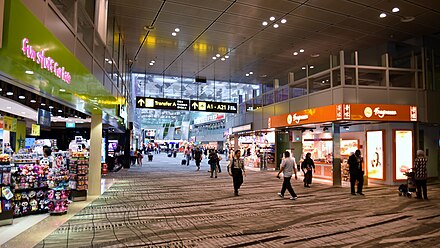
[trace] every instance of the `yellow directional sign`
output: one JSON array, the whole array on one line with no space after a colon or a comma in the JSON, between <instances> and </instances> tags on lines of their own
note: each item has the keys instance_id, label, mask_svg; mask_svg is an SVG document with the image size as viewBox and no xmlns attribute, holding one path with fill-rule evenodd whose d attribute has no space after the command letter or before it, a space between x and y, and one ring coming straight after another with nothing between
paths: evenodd
<instances>
[{"instance_id":1,"label":"yellow directional sign","mask_svg":"<svg viewBox=\"0 0 440 248\"><path fill-rule=\"evenodd\" d=\"M225 113L237 113L237 104L235 103L216 102L206 101L201 101L191 100L191 110L194 111L214 112Z\"/></svg>"},{"instance_id":2,"label":"yellow directional sign","mask_svg":"<svg viewBox=\"0 0 440 248\"><path fill-rule=\"evenodd\" d=\"M144 108L157 109L178 110L189 110L190 101L188 100L180 99L176 99L158 98L142 97L138 96L137 98L136 96L136 108Z\"/></svg>"}]
</instances>

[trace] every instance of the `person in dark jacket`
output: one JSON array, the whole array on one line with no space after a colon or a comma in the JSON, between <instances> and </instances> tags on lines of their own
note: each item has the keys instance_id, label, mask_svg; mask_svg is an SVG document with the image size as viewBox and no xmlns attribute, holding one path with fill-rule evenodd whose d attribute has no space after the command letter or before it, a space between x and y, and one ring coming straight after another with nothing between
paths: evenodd
<instances>
[{"instance_id":1,"label":"person in dark jacket","mask_svg":"<svg viewBox=\"0 0 440 248\"><path fill-rule=\"evenodd\" d=\"M423 198L428 201L427 192L427 160L422 149L417 151L417 156L414 162L414 166L413 170L414 174L414 178L416 183L417 190L416 195L417 193L417 199L422 199L422 189L423 191Z\"/></svg>"},{"instance_id":2,"label":"person in dark jacket","mask_svg":"<svg viewBox=\"0 0 440 248\"><path fill-rule=\"evenodd\" d=\"M307 153L305 158L301 164L301 169L304 174L304 187L310 187L311 182L312 184L312 178L313 176L312 169L314 173L315 171L315 166L313 161L311 158L311 153Z\"/></svg>"},{"instance_id":3,"label":"person in dark jacket","mask_svg":"<svg viewBox=\"0 0 440 248\"><path fill-rule=\"evenodd\" d=\"M197 171L201 170L200 169L200 165L202 158L202 151L197 147L194 153L194 157L195 163L197 167Z\"/></svg>"},{"instance_id":4,"label":"person in dark jacket","mask_svg":"<svg viewBox=\"0 0 440 248\"><path fill-rule=\"evenodd\" d=\"M350 156L348 160L350 177L351 191L351 195L356 195L356 193L360 195L365 195L362 193L363 185L363 178L364 172L362 169L363 157L362 159L360 150L356 150L355 153ZM357 192L355 192L355 184L357 180L358 182Z\"/></svg>"},{"instance_id":5,"label":"person in dark jacket","mask_svg":"<svg viewBox=\"0 0 440 248\"><path fill-rule=\"evenodd\" d=\"M228 174L233 178L234 194L235 196L239 196L239 190L241 186L243 183L243 175L246 176L246 170L245 172L244 161L242 157L241 159L241 151L237 149L234 153L235 156L230 159L228 167L227 166Z\"/></svg>"},{"instance_id":6,"label":"person in dark jacket","mask_svg":"<svg viewBox=\"0 0 440 248\"><path fill-rule=\"evenodd\" d=\"M216 179L217 177L217 171L218 157L217 153L214 152L214 150L211 150L209 155L208 158L208 162L210 166L211 178L212 178L214 174Z\"/></svg>"}]
</instances>

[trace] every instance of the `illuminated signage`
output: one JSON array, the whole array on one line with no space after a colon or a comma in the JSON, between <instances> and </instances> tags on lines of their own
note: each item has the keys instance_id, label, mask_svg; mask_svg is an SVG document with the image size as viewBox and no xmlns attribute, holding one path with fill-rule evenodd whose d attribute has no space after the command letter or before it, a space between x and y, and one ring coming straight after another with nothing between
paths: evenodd
<instances>
[{"instance_id":1,"label":"illuminated signage","mask_svg":"<svg viewBox=\"0 0 440 248\"><path fill-rule=\"evenodd\" d=\"M31 134L29 135L34 136L40 136L40 125L36 124L32 124Z\"/></svg>"},{"instance_id":2,"label":"illuminated signage","mask_svg":"<svg viewBox=\"0 0 440 248\"><path fill-rule=\"evenodd\" d=\"M244 125L235 127L232 128L232 133L235 133L247 131L251 131L252 129L252 123Z\"/></svg>"},{"instance_id":3,"label":"illuminated signage","mask_svg":"<svg viewBox=\"0 0 440 248\"><path fill-rule=\"evenodd\" d=\"M413 161L413 138L412 131L408 130L394 130L395 146L395 180L403 180L408 179L404 173L408 171L412 167Z\"/></svg>"},{"instance_id":4,"label":"illuminated signage","mask_svg":"<svg viewBox=\"0 0 440 248\"><path fill-rule=\"evenodd\" d=\"M156 133L156 130L154 129L145 129L145 136L148 137L155 137Z\"/></svg>"},{"instance_id":5,"label":"illuminated signage","mask_svg":"<svg viewBox=\"0 0 440 248\"><path fill-rule=\"evenodd\" d=\"M371 178L384 180L384 162L383 139L383 131L367 131L367 157L365 162L368 168L368 177Z\"/></svg>"},{"instance_id":6,"label":"illuminated signage","mask_svg":"<svg viewBox=\"0 0 440 248\"><path fill-rule=\"evenodd\" d=\"M50 127L51 125L51 114L50 112L43 109L38 109L38 117L37 124L38 124L43 127Z\"/></svg>"},{"instance_id":7,"label":"illuminated signage","mask_svg":"<svg viewBox=\"0 0 440 248\"><path fill-rule=\"evenodd\" d=\"M374 110L373 111L370 107L366 107L364 110L364 115L368 118L372 117L374 113L374 115L380 118L384 118L385 116L386 115L391 116L395 116L397 115L397 111L395 110L386 110L382 109L379 107L374 108Z\"/></svg>"},{"instance_id":8,"label":"illuminated signage","mask_svg":"<svg viewBox=\"0 0 440 248\"><path fill-rule=\"evenodd\" d=\"M159 98L139 97L140 96L136 97L136 108L143 108L156 109L177 110L189 110L190 100L176 99Z\"/></svg>"},{"instance_id":9,"label":"illuminated signage","mask_svg":"<svg viewBox=\"0 0 440 248\"><path fill-rule=\"evenodd\" d=\"M29 43L29 39L25 37L22 41L22 52L25 56L33 61L37 64L41 66L41 69L44 69L50 72L68 84L72 83L71 82L71 76L69 72L63 67L58 64L54 59L50 57L46 57L46 51L50 50L47 48L41 50L37 52Z\"/></svg>"},{"instance_id":10,"label":"illuminated signage","mask_svg":"<svg viewBox=\"0 0 440 248\"><path fill-rule=\"evenodd\" d=\"M191 103L191 110L194 111L214 112L227 113L237 113L237 103L214 102L208 101L202 101L192 100Z\"/></svg>"},{"instance_id":11,"label":"illuminated signage","mask_svg":"<svg viewBox=\"0 0 440 248\"><path fill-rule=\"evenodd\" d=\"M289 125L293 123L291 122L294 122L298 124L301 120L305 120L309 119L309 116L307 115L297 115L296 112L293 116L289 114L287 117L287 122Z\"/></svg>"},{"instance_id":12,"label":"illuminated signage","mask_svg":"<svg viewBox=\"0 0 440 248\"><path fill-rule=\"evenodd\" d=\"M195 125L205 123L216 121L220 120L225 119L225 114L214 114L210 115L196 118L194 119L194 123Z\"/></svg>"},{"instance_id":13,"label":"illuminated signage","mask_svg":"<svg viewBox=\"0 0 440 248\"><path fill-rule=\"evenodd\" d=\"M74 122L66 122L66 128L75 128L76 126Z\"/></svg>"}]
</instances>

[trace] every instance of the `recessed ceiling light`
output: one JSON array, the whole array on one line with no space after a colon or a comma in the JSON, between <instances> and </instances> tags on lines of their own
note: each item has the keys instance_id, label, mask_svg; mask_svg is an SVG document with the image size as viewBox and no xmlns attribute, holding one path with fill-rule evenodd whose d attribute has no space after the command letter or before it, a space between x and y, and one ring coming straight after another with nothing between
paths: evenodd
<instances>
[{"instance_id":1,"label":"recessed ceiling light","mask_svg":"<svg viewBox=\"0 0 440 248\"><path fill-rule=\"evenodd\" d=\"M22 95L21 95L17 98L21 99L25 99L26 97Z\"/></svg>"},{"instance_id":2,"label":"recessed ceiling light","mask_svg":"<svg viewBox=\"0 0 440 248\"><path fill-rule=\"evenodd\" d=\"M263 26L267 26L268 24L268 22L267 21L263 21L262 24Z\"/></svg>"},{"instance_id":3,"label":"recessed ceiling light","mask_svg":"<svg viewBox=\"0 0 440 248\"><path fill-rule=\"evenodd\" d=\"M213 55L212 59L215 60L218 58L214 56Z\"/></svg>"},{"instance_id":4,"label":"recessed ceiling light","mask_svg":"<svg viewBox=\"0 0 440 248\"><path fill-rule=\"evenodd\" d=\"M53 109L54 107L53 106L49 106L49 109Z\"/></svg>"},{"instance_id":5,"label":"recessed ceiling light","mask_svg":"<svg viewBox=\"0 0 440 248\"><path fill-rule=\"evenodd\" d=\"M303 70L304 70L307 68L305 67L300 68Z\"/></svg>"},{"instance_id":6,"label":"recessed ceiling light","mask_svg":"<svg viewBox=\"0 0 440 248\"><path fill-rule=\"evenodd\" d=\"M279 26L276 22L273 26L274 28L278 28Z\"/></svg>"},{"instance_id":7,"label":"recessed ceiling light","mask_svg":"<svg viewBox=\"0 0 440 248\"><path fill-rule=\"evenodd\" d=\"M61 92L66 92L66 90L62 88L58 90Z\"/></svg>"},{"instance_id":8,"label":"recessed ceiling light","mask_svg":"<svg viewBox=\"0 0 440 248\"><path fill-rule=\"evenodd\" d=\"M315 67L312 65L308 68L313 69Z\"/></svg>"},{"instance_id":9,"label":"recessed ceiling light","mask_svg":"<svg viewBox=\"0 0 440 248\"><path fill-rule=\"evenodd\" d=\"M294 52L293 55L296 56L298 55L298 52Z\"/></svg>"},{"instance_id":10,"label":"recessed ceiling light","mask_svg":"<svg viewBox=\"0 0 440 248\"><path fill-rule=\"evenodd\" d=\"M411 16L406 16L408 17L404 17L400 19L400 21L405 23L410 22L415 20L415 17Z\"/></svg>"},{"instance_id":11,"label":"recessed ceiling light","mask_svg":"<svg viewBox=\"0 0 440 248\"><path fill-rule=\"evenodd\" d=\"M381 18L385 18L387 16L386 13L381 13L379 17Z\"/></svg>"},{"instance_id":12,"label":"recessed ceiling light","mask_svg":"<svg viewBox=\"0 0 440 248\"><path fill-rule=\"evenodd\" d=\"M59 113L63 112L60 108L58 111L59 112L61 112Z\"/></svg>"},{"instance_id":13,"label":"recessed ceiling light","mask_svg":"<svg viewBox=\"0 0 440 248\"><path fill-rule=\"evenodd\" d=\"M150 62L154 64L154 63L157 61L153 60Z\"/></svg>"},{"instance_id":14,"label":"recessed ceiling light","mask_svg":"<svg viewBox=\"0 0 440 248\"><path fill-rule=\"evenodd\" d=\"M0 88L0 93L2 90L2 88Z\"/></svg>"},{"instance_id":15,"label":"recessed ceiling light","mask_svg":"<svg viewBox=\"0 0 440 248\"><path fill-rule=\"evenodd\" d=\"M80 103L84 103L85 101L84 100L80 100Z\"/></svg>"},{"instance_id":16,"label":"recessed ceiling light","mask_svg":"<svg viewBox=\"0 0 440 248\"><path fill-rule=\"evenodd\" d=\"M108 61L110 60L107 58L105 58L106 63Z\"/></svg>"},{"instance_id":17,"label":"recessed ceiling light","mask_svg":"<svg viewBox=\"0 0 440 248\"><path fill-rule=\"evenodd\" d=\"M44 103L39 104L42 106L43 106L47 105Z\"/></svg>"},{"instance_id":18,"label":"recessed ceiling light","mask_svg":"<svg viewBox=\"0 0 440 248\"><path fill-rule=\"evenodd\" d=\"M92 109L97 110L97 108L95 107Z\"/></svg>"},{"instance_id":19,"label":"recessed ceiling light","mask_svg":"<svg viewBox=\"0 0 440 248\"><path fill-rule=\"evenodd\" d=\"M313 54L309 55L313 58L316 58L320 56L320 54L316 53L317 54Z\"/></svg>"},{"instance_id":20,"label":"recessed ceiling light","mask_svg":"<svg viewBox=\"0 0 440 248\"><path fill-rule=\"evenodd\" d=\"M247 72L246 77L249 77L249 74Z\"/></svg>"},{"instance_id":21,"label":"recessed ceiling light","mask_svg":"<svg viewBox=\"0 0 440 248\"><path fill-rule=\"evenodd\" d=\"M254 75L253 74L252 70L251 72L249 72L250 75Z\"/></svg>"},{"instance_id":22,"label":"recessed ceiling light","mask_svg":"<svg viewBox=\"0 0 440 248\"><path fill-rule=\"evenodd\" d=\"M26 70L25 73L31 75L35 74L34 73L34 72L30 70Z\"/></svg>"},{"instance_id":23,"label":"recessed ceiling light","mask_svg":"<svg viewBox=\"0 0 440 248\"><path fill-rule=\"evenodd\" d=\"M8 109L11 109L11 107L9 106L5 107Z\"/></svg>"},{"instance_id":24,"label":"recessed ceiling light","mask_svg":"<svg viewBox=\"0 0 440 248\"><path fill-rule=\"evenodd\" d=\"M25 115L27 113L25 112L21 112L21 114Z\"/></svg>"},{"instance_id":25,"label":"recessed ceiling light","mask_svg":"<svg viewBox=\"0 0 440 248\"><path fill-rule=\"evenodd\" d=\"M172 32L172 36L176 36L178 34L176 32Z\"/></svg>"},{"instance_id":26,"label":"recessed ceiling light","mask_svg":"<svg viewBox=\"0 0 440 248\"><path fill-rule=\"evenodd\" d=\"M216 54L216 57L220 57L220 54Z\"/></svg>"},{"instance_id":27,"label":"recessed ceiling light","mask_svg":"<svg viewBox=\"0 0 440 248\"><path fill-rule=\"evenodd\" d=\"M282 19L281 22L282 24L283 22L283 24L287 22L287 20L286 19Z\"/></svg>"},{"instance_id":28,"label":"recessed ceiling light","mask_svg":"<svg viewBox=\"0 0 440 248\"><path fill-rule=\"evenodd\" d=\"M110 60L107 62L110 64L114 63Z\"/></svg>"},{"instance_id":29,"label":"recessed ceiling light","mask_svg":"<svg viewBox=\"0 0 440 248\"><path fill-rule=\"evenodd\" d=\"M180 32L180 29L179 28L175 28L174 32L175 31L176 32Z\"/></svg>"},{"instance_id":30,"label":"recessed ceiling light","mask_svg":"<svg viewBox=\"0 0 440 248\"><path fill-rule=\"evenodd\" d=\"M225 61L225 58L221 58L222 61Z\"/></svg>"},{"instance_id":31,"label":"recessed ceiling light","mask_svg":"<svg viewBox=\"0 0 440 248\"><path fill-rule=\"evenodd\" d=\"M304 49L300 49L299 52L302 53L304 52Z\"/></svg>"},{"instance_id":32,"label":"recessed ceiling light","mask_svg":"<svg viewBox=\"0 0 440 248\"><path fill-rule=\"evenodd\" d=\"M150 62L149 65L152 66L155 64Z\"/></svg>"},{"instance_id":33,"label":"recessed ceiling light","mask_svg":"<svg viewBox=\"0 0 440 248\"><path fill-rule=\"evenodd\" d=\"M273 16L269 18L271 20L269 21L274 21L275 20L275 16L274 18Z\"/></svg>"},{"instance_id":34,"label":"recessed ceiling light","mask_svg":"<svg viewBox=\"0 0 440 248\"><path fill-rule=\"evenodd\" d=\"M32 99L29 101L32 103L36 103L36 100Z\"/></svg>"},{"instance_id":35,"label":"recessed ceiling light","mask_svg":"<svg viewBox=\"0 0 440 248\"><path fill-rule=\"evenodd\" d=\"M13 92L7 92L6 95L11 96L13 95Z\"/></svg>"},{"instance_id":36,"label":"recessed ceiling light","mask_svg":"<svg viewBox=\"0 0 440 248\"><path fill-rule=\"evenodd\" d=\"M229 58L229 55L227 55L223 56L227 59Z\"/></svg>"},{"instance_id":37,"label":"recessed ceiling light","mask_svg":"<svg viewBox=\"0 0 440 248\"><path fill-rule=\"evenodd\" d=\"M396 7L395 6L392 10L393 13L396 13L400 11L400 9Z\"/></svg>"}]
</instances>

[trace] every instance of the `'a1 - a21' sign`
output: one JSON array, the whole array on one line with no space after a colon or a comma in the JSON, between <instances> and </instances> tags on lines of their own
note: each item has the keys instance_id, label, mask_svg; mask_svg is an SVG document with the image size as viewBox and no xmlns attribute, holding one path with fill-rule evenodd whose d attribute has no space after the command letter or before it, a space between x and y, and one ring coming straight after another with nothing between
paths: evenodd
<instances>
[{"instance_id":1,"label":"'a1 - a21' sign","mask_svg":"<svg viewBox=\"0 0 440 248\"><path fill-rule=\"evenodd\" d=\"M237 103L216 102L207 101L203 101L191 100L191 110L194 111L212 112L233 113L237 113Z\"/></svg>"},{"instance_id":2,"label":"'a1 - a21' sign","mask_svg":"<svg viewBox=\"0 0 440 248\"><path fill-rule=\"evenodd\" d=\"M71 75L67 70L51 57L46 57L46 52L50 49L43 49L37 52L29 43L29 39L25 37L22 41L22 53L29 59L30 59L40 66L42 70L43 69L48 71L68 84L72 83L71 82Z\"/></svg>"}]
</instances>

